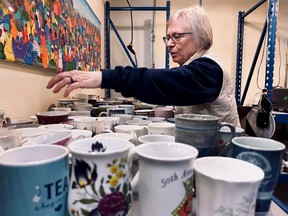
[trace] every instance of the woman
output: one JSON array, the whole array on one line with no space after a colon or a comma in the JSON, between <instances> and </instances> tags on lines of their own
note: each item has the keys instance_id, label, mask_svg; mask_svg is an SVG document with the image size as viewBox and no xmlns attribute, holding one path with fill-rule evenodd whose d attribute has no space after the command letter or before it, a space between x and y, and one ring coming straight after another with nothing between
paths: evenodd
<instances>
[{"instance_id":1,"label":"woman","mask_svg":"<svg viewBox=\"0 0 288 216\"><path fill-rule=\"evenodd\" d=\"M171 16L167 24L167 34L163 39L167 46L170 54L174 62L178 63L179 67L168 69L155 69L126 67L118 66L113 69L103 69L97 73L89 73L75 70L61 73L52 78L47 85L48 90L54 86L53 92L56 93L66 86L64 96L68 96L71 91L78 88L109 88L121 93L124 97L133 97L141 101L152 104L163 105L172 105L176 106L176 113L183 113L206 114L219 116L222 121L229 122L235 126L240 126L236 103L233 92L234 92L229 74L220 64L217 59L207 52L212 45L212 31L209 19L204 9L198 6L194 6L186 9L181 9Z\"/></svg>"}]
</instances>

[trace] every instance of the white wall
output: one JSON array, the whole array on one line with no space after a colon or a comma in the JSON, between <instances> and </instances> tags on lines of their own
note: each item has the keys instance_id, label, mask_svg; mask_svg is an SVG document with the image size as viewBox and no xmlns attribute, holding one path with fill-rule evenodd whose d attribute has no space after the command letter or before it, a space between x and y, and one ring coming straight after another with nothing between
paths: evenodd
<instances>
[{"instance_id":1,"label":"white wall","mask_svg":"<svg viewBox=\"0 0 288 216\"><path fill-rule=\"evenodd\" d=\"M9 62L1 61L0 64L0 110L6 110L7 116L14 118L28 118L36 113L40 111L46 111L51 104L58 105L57 98L63 98L63 92L56 94L52 93L52 91L46 89L47 83L53 74L42 69L34 68L18 65ZM102 39L104 39L104 7L103 0L87 0L101 22L101 32L103 36ZM80 93L93 94L104 96L104 90L92 90L77 90L74 94ZM104 41L102 44L102 53L101 57L102 61L102 65L104 65Z\"/></svg>"},{"instance_id":2,"label":"white wall","mask_svg":"<svg viewBox=\"0 0 288 216\"><path fill-rule=\"evenodd\" d=\"M208 13L213 28L214 38L214 42L211 51L217 55L231 73L234 82L235 81L236 65L238 11L246 11L253 7L259 0L203 0L202 5ZM242 92L245 85L262 29L266 17L267 7L267 2L266 2L245 18L244 46L243 65ZM281 48L281 56L279 53L279 47L278 38L276 44L275 63L274 86L278 85L279 75L279 67L281 64L280 73L280 85L284 87L284 82L286 78L286 73L285 71L287 62L285 58L287 50L285 40L287 36L287 28L285 24L287 17L287 0L279 0L279 9L278 24ZM138 66L144 66L151 67L144 58L151 58L151 54L143 48L151 46L146 42L150 40L144 39L144 21L152 19L152 13L133 11L134 23L134 49L138 55ZM155 50L156 62L156 67L165 67L165 47L162 38L165 34L165 12L158 11L156 14L156 46ZM261 91L257 86L257 83L261 89L264 88L264 80L266 59L265 56L260 68L260 58L259 58L255 69L244 105L251 105L255 94ZM130 16L129 12L113 12L111 15L113 21L126 44L130 43ZM131 65L122 49L112 33L111 33L113 41L111 55L111 67L118 65ZM194 4L198 4L201 1L171 0L171 14L181 8L190 6ZM138 0L130 1L131 6L153 6L153 0L144 1ZM126 1L114 0L110 1L111 6L127 6ZM156 6L166 6L166 0L157 0ZM170 60L170 67L178 66ZM119 96L119 94L115 94L112 90L112 96ZM257 81L257 73L259 66L259 77Z\"/></svg>"}]
</instances>

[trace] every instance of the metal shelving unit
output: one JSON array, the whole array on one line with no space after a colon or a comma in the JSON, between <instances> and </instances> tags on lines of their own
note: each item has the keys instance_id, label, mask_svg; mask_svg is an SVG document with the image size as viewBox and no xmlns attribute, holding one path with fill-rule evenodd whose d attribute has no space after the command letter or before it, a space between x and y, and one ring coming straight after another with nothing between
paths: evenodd
<instances>
[{"instance_id":1,"label":"metal shelving unit","mask_svg":"<svg viewBox=\"0 0 288 216\"><path fill-rule=\"evenodd\" d=\"M238 32L237 39L238 43L237 47L236 68L236 72L235 95L238 106L243 106L248 90L255 67L264 39L268 32L267 39L267 52L265 78L265 87L268 91L268 94L270 98L272 93L273 85L274 63L275 54L276 32L278 13L278 0L268 0L267 17L265 20L262 32L258 43L250 70L246 84L243 92L242 99L241 96L242 74L243 47L244 33L244 21L245 17L255 10L264 3L267 1L265 0L260 0L257 4L247 11L246 12L240 11L238 15Z\"/></svg>"},{"instance_id":2,"label":"metal shelving unit","mask_svg":"<svg viewBox=\"0 0 288 216\"><path fill-rule=\"evenodd\" d=\"M135 68L137 66L136 65L132 58L119 33L118 32L116 27L111 19L110 14L111 12L116 11L165 11L166 13L166 22L169 18L170 14L170 1L166 1L166 6L164 7L111 7L109 1L106 1L105 6L105 58L106 62L105 64L107 69L111 68L110 47L110 27L112 28L115 33L117 37L117 38L121 44L131 63ZM165 59L165 67L169 69L169 57L168 48L166 48ZM110 91L108 88L106 91L106 97L110 97Z\"/></svg>"}]
</instances>

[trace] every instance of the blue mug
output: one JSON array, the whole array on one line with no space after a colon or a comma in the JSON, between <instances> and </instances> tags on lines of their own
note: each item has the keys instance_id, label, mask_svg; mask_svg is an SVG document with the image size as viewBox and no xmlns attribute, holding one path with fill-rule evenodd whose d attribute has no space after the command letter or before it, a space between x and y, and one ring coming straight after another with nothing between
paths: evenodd
<instances>
[{"instance_id":1,"label":"blue mug","mask_svg":"<svg viewBox=\"0 0 288 216\"><path fill-rule=\"evenodd\" d=\"M197 114L179 114L175 116L176 121L175 122L175 142L184 143L190 145L198 149L199 153L198 157L210 156L219 155L219 151L217 151L218 141L218 131L223 127L227 127L230 129L231 133L230 139L235 136L235 128L232 124L225 122L220 122L220 118L217 116Z\"/></svg>"},{"instance_id":2,"label":"blue mug","mask_svg":"<svg viewBox=\"0 0 288 216\"><path fill-rule=\"evenodd\" d=\"M255 216L265 216L269 214L270 204L271 206L272 195L275 189L281 169L282 161L285 148L285 145L277 141L271 139L255 137L236 137L232 139L232 157L252 163L263 169L265 174L264 178L261 182L258 192L256 204Z\"/></svg>"},{"instance_id":3,"label":"blue mug","mask_svg":"<svg viewBox=\"0 0 288 216\"><path fill-rule=\"evenodd\" d=\"M66 147L55 145L32 145L23 147L15 148L6 151L0 154L0 207L1 216L17 216L21 215L34 216L63 216L67 215L67 201L69 185L68 178L69 167L68 156L69 151Z\"/></svg>"}]
</instances>

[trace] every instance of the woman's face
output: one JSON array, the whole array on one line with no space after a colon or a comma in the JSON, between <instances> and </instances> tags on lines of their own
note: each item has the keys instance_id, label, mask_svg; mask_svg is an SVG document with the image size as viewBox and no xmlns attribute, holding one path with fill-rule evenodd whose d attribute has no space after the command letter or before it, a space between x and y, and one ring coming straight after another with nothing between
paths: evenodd
<instances>
[{"instance_id":1,"label":"woman's face","mask_svg":"<svg viewBox=\"0 0 288 216\"><path fill-rule=\"evenodd\" d=\"M197 50L196 49L195 43L193 39L191 34L186 34L182 35L179 39L179 41L173 41L171 38L172 35L176 35L180 33L185 33L190 32L189 28L187 26L186 21L181 18L180 18L169 25L167 31L167 36L170 36L170 39L167 44L168 49L173 61L179 64L179 65L183 65L189 58L195 54Z\"/></svg>"}]
</instances>

